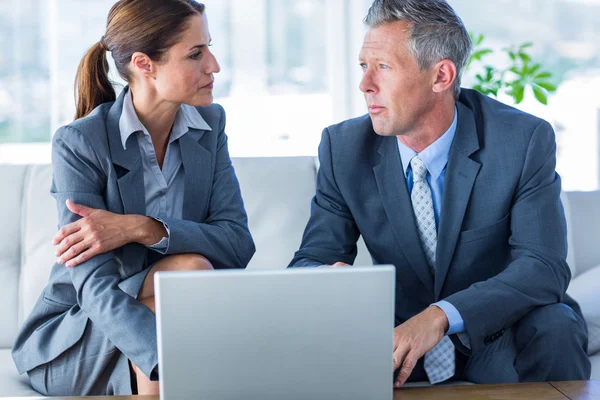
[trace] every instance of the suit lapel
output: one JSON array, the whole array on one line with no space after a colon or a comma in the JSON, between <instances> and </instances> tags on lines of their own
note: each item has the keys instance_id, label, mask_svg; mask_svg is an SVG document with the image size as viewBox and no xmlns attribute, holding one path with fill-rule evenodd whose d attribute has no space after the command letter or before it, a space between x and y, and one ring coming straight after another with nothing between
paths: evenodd
<instances>
[{"instance_id":1,"label":"suit lapel","mask_svg":"<svg viewBox=\"0 0 600 400\"><path fill-rule=\"evenodd\" d=\"M468 157L480 148L474 115L472 111L457 101L458 117L458 124L456 134L450 150L444 184L444 189L440 219L440 226L438 230L438 242L436 252L435 284L434 293L436 301L438 300L454 253L464 217L474 183L479 171L481 164Z\"/></svg>"},{"instance_id":2,"label":"suit lapel","mask_svg":"<svg viewBox=\"0 0 600 400\"><path fill-rule=\"evenodd\" d=\"M141 155L136 135L130 135L126 143L126 149L124 149L121 140L119 126L119 120L122 112L124 95L128 88L126 87L109 111L107 122L109 143L113 164L117 173L119 190L122 200L124 209L124 213L145 215L145 196L143 171L141 159Z\"/></svg>"},{"instance_id":3,"label":"suit lapel","mask_svg":"<svg viewBox=\"0 0 600 400\"><path fill-rule=\"evenodd\" d=\"M146 215L144 179L140 152L136 135L131 135L126 142L126 149L123 148L120 135L119 122L123 107L123 99L128 87L126 87L112 106L108 113L107 120L108 137L113 166L117 174L117 183L123 206L123 214L129 214ZM141 269L145 254L145 247L140 244L127 244L123 249L121 258L123 264L127 269L131 268L135 270Z\"/></svg>"},{"instance_id":4,"label":"suit lapel","mask_svg":"<svg viewBox=\"0 0 600 400\"><path fill-rule=\"evenodd\" d=\"M379 137L380 143L378 152L381 157L381 163L373 168L378 188L386 214L391 224L392 229L403 253L416 274L427 288L433 288L433 278L422 248L418 234L407 186L395 137Z\"/></svg>"},{"instance_id":5,"label":"suit lapel","mask_svg":"<svg viewBox=\"0 0 600 400\"><path fill-rule=\"evenodd\" d=\"M212 170L212 154L198 142L206 130L190 129L190 131L179 139L183 166L185 173L184 183L185 182L183 209L183 219L201 222L204 218L205 203L210 198L210 191L205 188L211 188L214 174Z\"/></svg>"}]
</instances>

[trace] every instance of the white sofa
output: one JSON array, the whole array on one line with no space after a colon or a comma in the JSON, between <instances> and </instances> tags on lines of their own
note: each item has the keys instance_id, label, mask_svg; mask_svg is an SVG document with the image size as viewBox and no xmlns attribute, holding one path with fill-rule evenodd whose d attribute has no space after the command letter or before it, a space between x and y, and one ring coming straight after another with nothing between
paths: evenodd
<instances>
[{"instance_id":1,"label":"white sofa","mask_svg":"<svg viewBox=\"0 0 600 400\"><path fill-rule=\"evenodd\" d=\"M12 361L10 349L18 327L29 312L45 284L54 259L51 239L56 229L56 205L49 193L51 178L51 166L45 165L9 166L0 164L1 205L0 210L0 348L0 396L38 396L29 385L26 375L19 376ZM250 229L256 242L257 252L250 264L250 269L276 269L285 267L300 244L301 236L309 215L310 201L315 191L316 159L311 157L287 158L245 158L233 159L249 217ZM563 194L569 228L569 260L574 276L569 292L580 302L590 330L590 352L593 365L591 378L600 379L600 242L600 192L573 192ZM370 264L370 259L362 242L356 264Z\"/></svg>"}]
</instances>

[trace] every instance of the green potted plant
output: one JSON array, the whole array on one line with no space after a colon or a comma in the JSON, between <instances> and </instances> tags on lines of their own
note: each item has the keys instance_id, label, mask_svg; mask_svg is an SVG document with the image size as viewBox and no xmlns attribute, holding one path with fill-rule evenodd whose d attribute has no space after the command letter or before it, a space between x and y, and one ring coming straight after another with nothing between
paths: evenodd
<instances>
[{"instance_id":1,"label":"green potted plant","mask_svg":"<svg viewBox=\"0 0 600 400\"><path fill-rule=\"evenodd\" d=\"M500 50L508 56L509 62L507 68L502 69L483 63L483 59L495 51L482 45L485 35L470 33L474 48L466 68L468 72L476 64L482 64L482 71L474 75L475 81L472 88L482 93L496 97L502 92L513 98L516 104L521 103L528 88L532 91L536 99L546 106L548 102L548 93L556 91L556 86L550 82L551 73L544 70L541 64L534 62L528 51L532 47L532 43L526 43L505 48Z\"/></svg>"}]
</instances>

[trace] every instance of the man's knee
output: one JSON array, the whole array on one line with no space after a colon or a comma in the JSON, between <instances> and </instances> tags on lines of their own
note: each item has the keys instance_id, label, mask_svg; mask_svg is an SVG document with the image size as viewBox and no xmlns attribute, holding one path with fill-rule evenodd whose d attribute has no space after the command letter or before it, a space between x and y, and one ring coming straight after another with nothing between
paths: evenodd
<instances>
[{"instance_id":1,"label":"man's knee","mask_svg":"<svg viewBox=\"0 0 600 400\"><path fill-rule=\"evenodd\" d=\"M590 361L587 355L587 347L588 337L583 319L568 306L560 303L536 308L516 324L516 341L519 355L516 361L516 365L521 381L574 380L586 380L590 378L591 366Z\"/></svg>"},{"instance_id":2,"label":"man's knee","mask_svg":"<svg viewBox=\"0 0 600 400\"><path fill-rule=\"evenodd\" d=\"M524 336L524 338L529 338L536 336L546 342L551 346L560 346L567 343L578 343L585 344L587 348L587 335L584 323L581 317L565 304L559 303L535 308L518 323L518 336ZM557 350L555 348L548 350Z\"/></svg>"},{"instance_id":3,"label":"man's knee","mask_svg":"<svg viewBox=\"0 0 600 400\"><path fill-rule=\"evenodd\" d=\"M184 271L207 270L212 270L214 269L211 263L207 258L203 256L198 254L191 254L182 254L174 256L171 264L170 267L175 270Z\"/></svg>"}]
</instances>

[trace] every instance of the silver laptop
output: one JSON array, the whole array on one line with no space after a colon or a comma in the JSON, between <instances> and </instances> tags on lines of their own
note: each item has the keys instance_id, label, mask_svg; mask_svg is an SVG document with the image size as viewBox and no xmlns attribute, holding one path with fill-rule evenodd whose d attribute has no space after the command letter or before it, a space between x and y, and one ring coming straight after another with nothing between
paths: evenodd
<instances>
[{"instance_id":1,"label":"silver laptop","mask_svg":"<svg viewBox=\"0 0 600 400\"><path fill-rule=\"evenodd\" d=\"M393 359L394 297L395 274L392 266L370 267L320 268L302 268L272 271L229 270L185 272L160 272L155 276L159 371L161 400L230 400L237 399L264 400L275 399L298 400L341 399L346 400L393 399Z\"/></svg>"}]
</instances>

